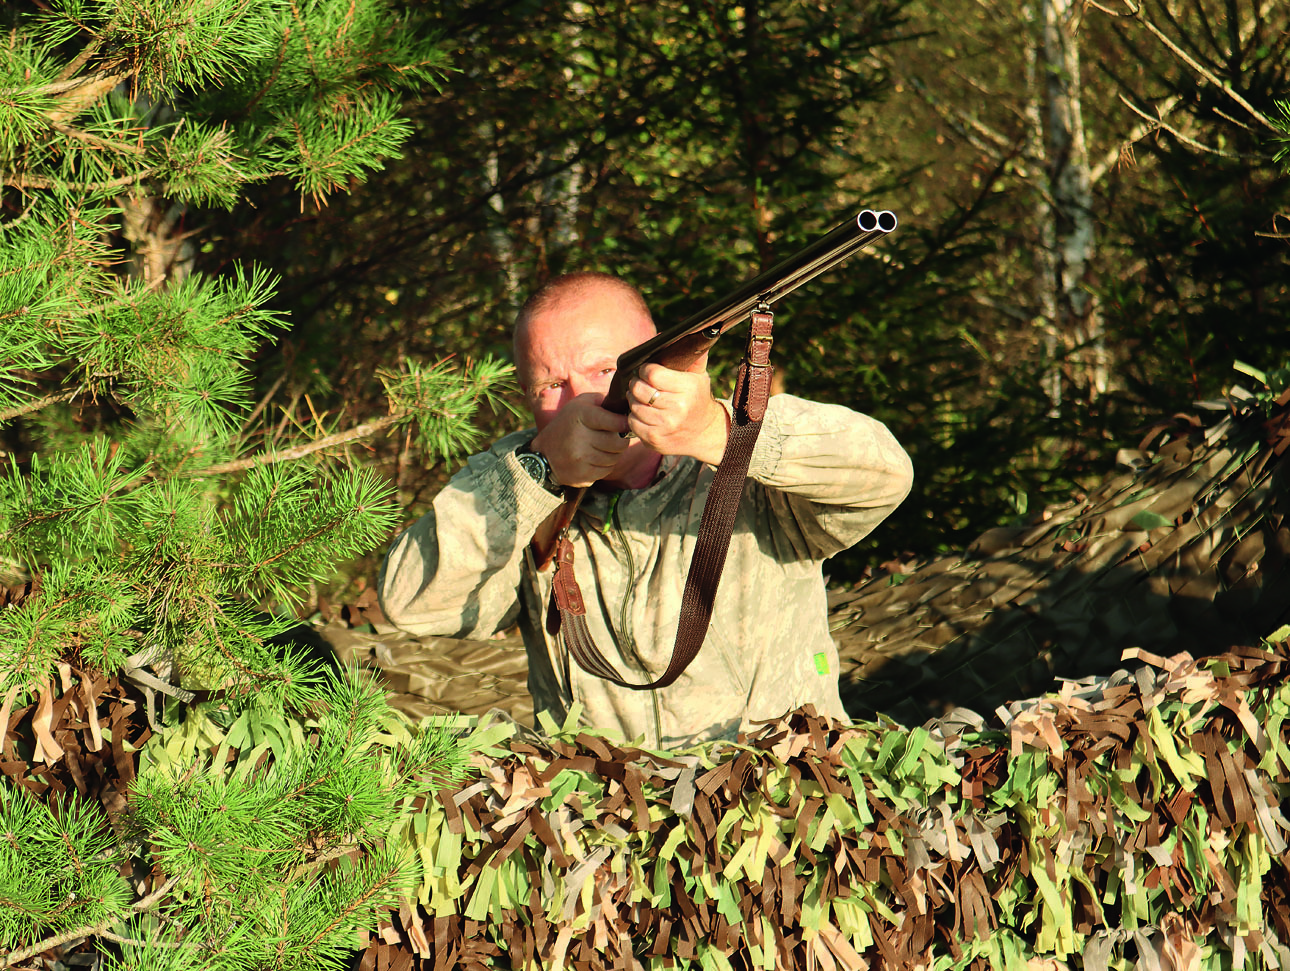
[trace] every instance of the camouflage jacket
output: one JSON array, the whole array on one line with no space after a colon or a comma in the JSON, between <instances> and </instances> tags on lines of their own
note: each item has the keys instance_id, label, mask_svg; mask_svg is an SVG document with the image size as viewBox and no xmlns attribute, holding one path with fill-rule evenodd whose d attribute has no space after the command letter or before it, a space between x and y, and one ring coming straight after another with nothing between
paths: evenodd
<instances>
[{"instance_id":1,"label":"camouflage jacket","mask_svg":"<svg viewBox=\"0 0 1290 971\"><path fill-rule=\"evenodd\" d=\"M527 545L534 532L561 501L527 476L512 453L535 433L531 429L505 436L486 452L473 456L435 499L432 510L402 533L386 556L378 583L383 611L393 624L413 634L486 638L518 621L526 644L534 707L562 718L573 701L581 703L586 722L653 746L673 747L718 736L732 737L753 721L776 717L807 702L835 717L845 717L838 694L838 656L828 629L822 561L868 535L905 497L913 480L910 460L882 423L844 408L781 395L772 397L752 459L705 645L685 673L669 688L645 692L621 688L586 673L570 662L559 635L550 635L545 624L553 570L538 571ZM665 671L672 651L685 579L714 468L689 458L666 460L652 486L612 493L589 490L574 524L575 573L587 605L587 623L598 647L625 679L645 684Z\"/></svg>"}]
</instances>

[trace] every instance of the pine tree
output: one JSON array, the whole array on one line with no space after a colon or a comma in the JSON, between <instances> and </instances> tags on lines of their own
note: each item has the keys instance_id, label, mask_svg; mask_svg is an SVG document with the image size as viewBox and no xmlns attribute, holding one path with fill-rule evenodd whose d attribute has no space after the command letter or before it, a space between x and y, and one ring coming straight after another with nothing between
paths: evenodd
<instances>
[{"instance_id":1,"label":"pine tree","mask_svg":"<svg viewBox=\"0 0 1290 971\"><path fill-rule=\"evenodd\" d=\"M402 96L439 83L447 64L432 39L378 0L59 0L11 13L0 51L0 581L25 588L0 614L0 694L6 711L68 689L56 666L78 681L114 675L151 685L182 700L205 688L243 740L288 739L244 762L213 758L139 777L130 819L107 822L99 808L70 798L46 807L4 781L0 789L0 943L10 963L78 934L144 943L124 944L118 967L336 967L358 931L406 890L412 863L383 845L414 791L451 775L461 755L440 733L402 728L404 744L378 746L393 730L380 692L350 676L324 675L270 641L292 626L303 586L330 578L338 562L384 542L396 519L392 490L373 470L323 459L384 428L412 423L429 459L472 445L471 415L505 388L507 369L495 363L415 365L380 376L390 400L389 416L353 429L266 449L263 408L251 408L247 363L286 323L272 308L274 280L253 266L210 278L191 270L203 208L233 208L247 185L269 182L316 205L396 155L410 128L399 116ZM122 862L152 847L145 868L162 875L146 894L120 875ZM342 851L357 853L358 863L325 872Z\"/></svg>"}]
</instances>

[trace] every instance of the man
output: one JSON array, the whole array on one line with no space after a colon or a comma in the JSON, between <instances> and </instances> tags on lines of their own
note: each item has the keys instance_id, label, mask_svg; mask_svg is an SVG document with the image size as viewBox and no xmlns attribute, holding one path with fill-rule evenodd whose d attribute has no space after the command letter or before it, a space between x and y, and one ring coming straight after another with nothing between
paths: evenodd
<instances>
[{"instance_id":1,"label":"man","mask_svg":"<svg viewBox=\"0 0 1290 971\"><path fill-rule=\"evenodd\" d=\"M749 471L705 645L683 675L665 690L633 691L589 675L571 662L559 634L547 622L553 569L538 571L528 540L561 503L561 487L591 486L574 522L575 572L587 606L586 621L596 645L626 679L643 684L656 679L669 664L686 576L708 488L726 446L729 409L711 393L705 359L686 372L646 364L627 384L628 415L617 415L600 407L620 354L656 333L648 309L637 290L609 275L582 273L556 279L532 296L518 315L514 336L515 364L536 428L507 435L486 452L472 457L434 501L433 509L400 536L388 555L378 582L384 611L391 622L413 634L484 638L519 621L525 641L535 708L551 710L558 720L578 701L588 723L663 748L725 736L808 703L833 717L845 717L838 693L838 657L828 630L822 561L863 538L905 498L913 477L908 457L882 424L847 409L780 395L771 399Z\"/></svg>"}]
</instances>

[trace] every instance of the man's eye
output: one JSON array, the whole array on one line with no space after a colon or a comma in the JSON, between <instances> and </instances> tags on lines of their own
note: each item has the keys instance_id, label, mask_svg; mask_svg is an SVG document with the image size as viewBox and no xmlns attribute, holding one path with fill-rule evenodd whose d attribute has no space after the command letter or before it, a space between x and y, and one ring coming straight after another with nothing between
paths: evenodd
<instances>
[{"instance_id":1,"label":"man's eye","mask_svg":"<svg viewBox=\"0 0 1290 971\"><path fill-rule=\"evenodd\" d=\"M617 367L607 367L602 369L600 373L603 375L609 375L615 373Z\"/></svg>"}]
</instances>

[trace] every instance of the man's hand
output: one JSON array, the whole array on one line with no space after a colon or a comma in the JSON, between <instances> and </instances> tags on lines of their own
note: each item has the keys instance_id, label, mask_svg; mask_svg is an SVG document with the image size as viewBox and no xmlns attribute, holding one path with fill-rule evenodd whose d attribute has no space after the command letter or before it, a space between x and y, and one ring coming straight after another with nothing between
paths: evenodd
<instances>
[{"instance_id":1,"label":"man's hand","mask_svg":"<svg viewBox=\"0 0 1290 971\"><path fill-rule=\"evenodd\" d=\"M672 370L658 364L644 364L628 384L627 397L630 409L626 425L642 442L659 454L690 456L712 465L719 464L724 453L728 434L727 411L712 396L709 376L706 371L707 358L706 354L686 371Z\"/></svg>"},{"instance_id":2,"label":"man's hand","mask_svg":"<svg viewBox=\"0 0 1290 971\"><path fill-rule=\"evenodd\" d=\"M546 456L555 477L561 485L576 488L587 487L609 475L631 442L622 435L628 428L628 417L615 414L600 407L601 393L584 393L568 401L555 416L532 440L532 447Z\"/></svg>"}]
</instances>

